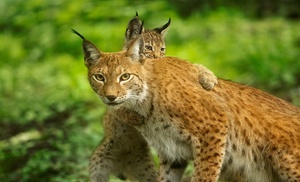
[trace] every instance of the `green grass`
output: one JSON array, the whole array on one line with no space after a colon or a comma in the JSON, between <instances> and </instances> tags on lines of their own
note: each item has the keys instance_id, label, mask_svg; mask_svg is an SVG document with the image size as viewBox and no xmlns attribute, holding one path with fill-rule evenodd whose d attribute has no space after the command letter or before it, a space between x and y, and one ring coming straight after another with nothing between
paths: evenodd
<instances>
[{"instance_id":1,"label":"green grass","mask_svg":"<svg viewBox=\"0 0 300 182\"><path fill-rule=\"evenodd\" d=\"M72 27L97 45L102 50L107 52L120 50L122 46L124 33L127 21L135 15L135 11L139 12L141 18L145 20L145 28L152 28L165 24L170 16L172 21L167 37L167 54L183 58L195 63L203 64L215 72L217 76L255 86L295 103L300 106L300 93L299 89L300 71L300 23L296 21L289 21L280 17L274 17L263 19L252 19L244 16L242 12L235 10L223 8L205 13L193 13L191 17L181 18L167 1L148 1L144 3L121 1L53 1L43 1L33 0L27 1L13 0L4 0L0 5L0 9L6 10L0 18L0 26L4 28L0 33L1 44L0 49L1 58L0 67L0 175L1 181L42 181L88 181L88 158L104 135L101 122L105 107L91 89L86 78L86 69L83 63L80 38L70 32ZM187 175L191 174L193 168L189 167Z\"/></svg>"}]
</instances>

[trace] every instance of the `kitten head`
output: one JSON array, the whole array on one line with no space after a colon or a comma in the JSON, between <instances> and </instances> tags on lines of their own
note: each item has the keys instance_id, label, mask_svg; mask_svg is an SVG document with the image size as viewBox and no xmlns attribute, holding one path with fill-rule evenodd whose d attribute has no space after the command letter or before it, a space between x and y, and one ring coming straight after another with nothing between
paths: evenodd
<instances>
[{"instance_id":1,"label":"kitten head","mask_svg":"<svg viewBox=\"0 0 300 182\"><path fill-rule=\"evenodd\" d=\"M125 34L125 43L123 49L126 50L129 48L138 37L142 36L144 41L144 47L141 51L141 54L148 58L160 58L164 56L166 51L165 41L164 39L171 21L170 17L168 21L168 22L162 26L151 30L147 29L145 29L143 25L143 21L140 20L137 13L136 12L136 16L132 19L129 22L126 29Z\"/></svg>"}]
</instances>

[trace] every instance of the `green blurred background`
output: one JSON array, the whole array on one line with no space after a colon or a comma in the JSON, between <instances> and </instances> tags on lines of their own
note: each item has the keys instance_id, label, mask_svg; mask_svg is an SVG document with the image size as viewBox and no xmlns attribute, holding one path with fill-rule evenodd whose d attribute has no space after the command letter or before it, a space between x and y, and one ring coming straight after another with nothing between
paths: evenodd
<instances>
[{"instance_id":1,"label":"green blurred background","mask_svg":"<svg viewBox=\"0 0 300 182\"><path fill-rule=\"evenodd\" d=\"M210 69L219 77L229 79L259 88L300 106L300 2L295 0L255 0L249 1L231 0L227 1L215 0L182 0L148 1L114 0L107 1L93 0L1 0L0 5L0 121L0 181L5 182L12 181L33 182L54 181L88 181L88 158L104 135L101 125L102 115L105 107L93 92L86 79L86 69L83 63L80 38L70 32L72 27L105 51L117 51L122 49L124 34L127 23L138 11L141 18L145 20L145 28L153 28L165 24L170 16L172 21L167 37L167 55L180 57L195 63L203 64Z\"/></svg>"}]
</instances>

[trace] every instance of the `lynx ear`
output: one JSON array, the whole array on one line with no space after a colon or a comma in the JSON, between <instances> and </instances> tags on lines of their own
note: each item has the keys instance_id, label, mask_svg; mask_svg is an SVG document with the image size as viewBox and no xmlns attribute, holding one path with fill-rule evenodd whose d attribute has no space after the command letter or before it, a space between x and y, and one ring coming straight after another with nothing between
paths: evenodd
<instances>
[{"instance_id":1,"label":"lynx ear","mask_svg":"<svg viewBox=\"0 0 300 182\"><path fill-rule=\"evenodd\" d=\"M100 51L95 45L90 42L86 40L84 40L83 43L84 60L84 64L88 67L89 67L97 62L101 56L101 52Z\"/></svg>"},{"instance_id":2,"label":"lynx ear","mask_svg":"<svg viewBox=\"0 0 300 182\"><path fill-rule=\"evenodd\" d=\"M142 37L140 37L136 40L135 40L131 47L129 48L127 52L127 56L131 58L132 60L136 62L140 62L143 63L144 59L144 58L141 53L143 51L144 45L144 41Z\"/></svg>"},{"instance_id":3,"label":"lynx ear","mask_svg":"<svg viewBox=\"0 0 300 182\"><path fill-rule=\"evenodd\" d=\"M83 41L82 46L83 46L84 60L84 64L87 66L85 67L89 67L97 62L101 56L101 51L93 44L89 41L85 39L82 35L73 29L72 28L73 33L74 33L80 37L81 37Z\"/></svg>"},{"instance_id":4,"label":"lynx ear","mask_svg":"<svg viewBox=\"0 0 300 182\"><path fill-rule=\"evenodd\" d=\"M166 33L171 22L171 18L169 18L168 22L164 25L160 27L153 29L155 31L163 35L163 37Z\"/></svg>"},{"instance_id":5,"label":"lynx ear","mask_svg":"<svg viewBox=\"0 0 300 182\"><path fill-rule=\"evenodd\" d=\"M132 18L129 22L126 29L125 34L126 42L127 42L138 37L142 32L144 32L143 22L139 19L138 13L136 11L136 15L133 19Z\"/></svg>"}]
</instances>

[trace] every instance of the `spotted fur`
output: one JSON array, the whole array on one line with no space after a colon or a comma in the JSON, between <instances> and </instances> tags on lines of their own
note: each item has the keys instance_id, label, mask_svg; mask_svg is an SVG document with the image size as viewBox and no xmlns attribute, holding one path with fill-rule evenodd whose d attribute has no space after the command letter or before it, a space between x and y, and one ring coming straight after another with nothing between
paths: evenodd
<instances>
[{"instance_id":1,"label":"spotted fur","mask_svg":"<svg viewBox=\"0 0 300 182\"><path fill-rule=\"evenodd\" d=\"M128 51L113 53L102 53L95 47L91 53L98 54L99 59L95 60L85 59L92 64L87 64L89 80L93 89L108 106L108 111L115 114L123 122L133 127L143 135L149 144L156 149L160 157L159 181L179 181L181 177L172 171L185 164L189 160L194 160L194 170L191 182L203 182L207 181L214 182L220 179L227 181L242 181L253 182L257 181L272 182L295 182L300 180L300 109L280 99L259 90L251 87L220 79L218 86L209 92L203 89L198 83L198 71L197 67L179 58L167 57L158 60L152 59L139 59L139 47L143 47L143 39L138 39ZM105 76L106 80L97 79L93 76L99 74ZM84 40L83 47L91 46L90 41ZM109 98L106 94L108 90L112 91ZM140 118L132 123L132 118Z\"/></svg>"}]
</instances>

